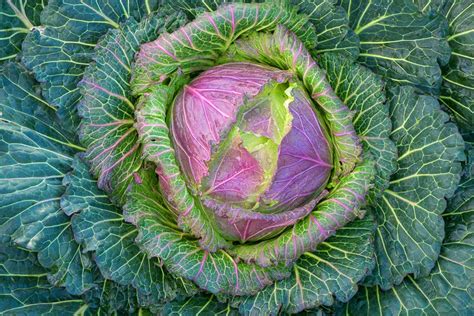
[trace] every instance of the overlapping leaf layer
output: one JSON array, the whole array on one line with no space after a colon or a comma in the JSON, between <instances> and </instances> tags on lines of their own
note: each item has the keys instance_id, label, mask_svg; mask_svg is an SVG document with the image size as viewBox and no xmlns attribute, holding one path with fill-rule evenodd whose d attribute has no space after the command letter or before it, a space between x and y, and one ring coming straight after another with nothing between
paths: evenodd
<instances>
[{"instance_id":1,"label":"overlapping leaf layer","mask_svg":"<svg viewBox=\"0 0 474 316\"><path fill-rule=\"evenodd\" d=\"M474 4L467 0L351 0L226 1L222 0L129 1L117 0L7 0L0 2L0 315L105 315L116 314L205 315L273 315L303 313L338 315L472 314L474 310L473 213L474 110L473 25ZM283 83L304 88L329 139L334 156L329 183L313 199L308 215L266 239L241 242L229 240L217 229L218 216L201 198L203 193L185 176L172 134L170 114L176 95L204 70L233 61L279 68L286 80L270 80L266 88ZM238 220L239 207L222 213L231 214ZM212 153L219 152L216 143L207 144ZM294 98L289 87L285 96L289 103ZM301 135L309 135L300 120ZM253 102L250 93L241 102ZM190 124L184 117L179 124ZM226 138L228 129L218 136ZM245 212L261 211L256 207Z\"/></svg>"}]
</instances>

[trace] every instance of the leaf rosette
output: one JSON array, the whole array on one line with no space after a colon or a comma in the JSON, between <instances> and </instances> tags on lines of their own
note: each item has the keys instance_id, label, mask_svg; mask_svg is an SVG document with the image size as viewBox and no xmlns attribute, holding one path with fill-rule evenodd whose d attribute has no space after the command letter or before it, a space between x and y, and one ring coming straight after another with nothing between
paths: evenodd
<instances>
[{"instance_id":1,"label":"leaf rosette","mask_svg":"<svg viewBox=\"0 0 474 316\"><path fill-rule=\"evenodd\" d=\"M448 310L463 312L469 283L456 277L456 271L470 276L472 263L466 255L472 246L467 231L471 226L470 173L458 191L454 192L461 177L464 142L455 125L440 108L436 94L466 132L470 112L459 96L469 95L468 75L459 74L468 43L456 40L464 37L471 6L463 11L461 1L439 5L439 15L422 13L411 1L383 1L379 4L328 0L306 1L154 1L124 3L112 0L101 3L54 0L46 5L40 21L33 6L7 1L8 23L20 29L0 51L0 61L18 57L24 65L11 61L0 67L0 170L9 183L0 185L0 243L9 244L0 260L10 283L21 277L39 287L48 282L66 289L45 300L45 307L99 311L107 305L108 312L127 313L146 311L168 314L230 313L275 315L332 306L336 314L372 309L379 290L384 292L377 304L401 312L424 307L425 301L448 290L447 298L425 309L430 313ZM10 259L18 260L38 273L9 276ZM443 285L427 294L431 285L441 280L455 280L461 286ZM29 311L29 304L7 302L8 308ZM38 253L37 261L11 245ZM25 294L12 285L0 291L17 291L20 298ZM414 300L396 295L402 287ZM458 246L462 262L451 261ZM457 43L450 60L449 41ZM85 305L73 298L83 294Z\"/></svg>"},{"instance_id":2,"label":"leaf rosette","mask_svg":"<svg viewBox=\"0 0 474 316\"><path fill-rule=\"evenodd\" d=\"M318 245L354 219L364 215L365 197L372 185L375 169L370 153L362 157L362 145L352 123L353 114L334 92L323 71L308 50L316 46L316 31L305 16L282 5L236 3L222 6L169 33L163 33L150 42L145 35L123 56L113 52L121 38L104 39L104 48L97 52L96 63L88 68L80 85L84 95L78 110L82 118L80 138L88 147L85 157L98 179L99 187L110 193L118 206L123 205L126 220L136 225L139 233L136 241L148 255L162 260L165 267L176 275L192 281L200 287L215 294L250 295L289 275L292 265L303 253L314 251ZM110 74L123 74L120 79L131 86L120 85L116 76L112 83ZM126 65L134 55L131 67Z\"/></svg>"}]
</instances>

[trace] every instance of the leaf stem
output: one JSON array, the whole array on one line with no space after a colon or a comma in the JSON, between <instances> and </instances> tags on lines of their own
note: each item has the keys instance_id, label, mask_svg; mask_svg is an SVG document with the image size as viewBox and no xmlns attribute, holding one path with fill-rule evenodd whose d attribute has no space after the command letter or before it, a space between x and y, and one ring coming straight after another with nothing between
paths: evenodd
<instances>
[{"instance_id":1,"label":"leaf stem","mask_svg":"<svg viewBox=\"0 0 474 316\"><path fill-rule=\"evenodd\" d=\"M26 14L23 7L21 12L13 3L12 0L7 0L7 3L14 12L16 16L20 19L25 26L26 27L31 30L34 26L30 21L26 15Z\"/></svg>"}]
</instances>

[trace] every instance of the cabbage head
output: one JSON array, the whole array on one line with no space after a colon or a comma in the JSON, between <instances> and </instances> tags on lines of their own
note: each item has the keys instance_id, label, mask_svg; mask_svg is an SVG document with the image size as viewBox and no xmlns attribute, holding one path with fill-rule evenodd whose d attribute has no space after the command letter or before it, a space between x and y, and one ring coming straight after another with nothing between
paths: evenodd
<instances>
[{"instance_id":1,"label":"cabbage head","mask_svg":"<svg viewBox=\"0 0 474 316\"><path fill-rule=\"evenodd\" d=\"M280 0L276 1L166 0L4 0L0 4L0 315L282 315L293 314L336 315L472 315L474 311L474 148L474 4L467 0Z\"/></svg>"}]
</instances>

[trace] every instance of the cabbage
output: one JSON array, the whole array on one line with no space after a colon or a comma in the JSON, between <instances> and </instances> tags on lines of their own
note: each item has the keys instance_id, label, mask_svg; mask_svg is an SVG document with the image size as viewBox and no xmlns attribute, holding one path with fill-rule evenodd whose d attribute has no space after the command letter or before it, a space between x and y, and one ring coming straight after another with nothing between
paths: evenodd
<instances>
[{"instance_id":1,"label":"cabbage","mask_svg":"<svg viewBox=\"0 0 474 316\"><path fill-rule=\"evenodd\" d=\"M137 1L7 0L0 5L0 151L0 314L146 314L172 315L217 314L268 315L304 313L329 314L439 314L470 315L474 309L472 294L473 275L473 209L472 89L473 85L472 42L474 6L467 1L356 1L310 0L258 1Z\"/></svg>"}]
</instances>

